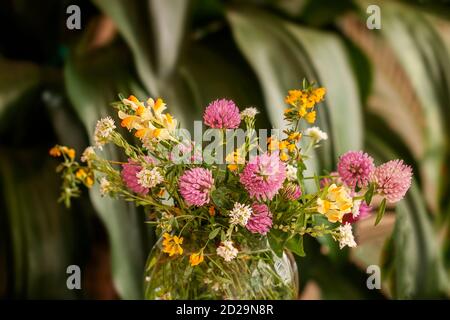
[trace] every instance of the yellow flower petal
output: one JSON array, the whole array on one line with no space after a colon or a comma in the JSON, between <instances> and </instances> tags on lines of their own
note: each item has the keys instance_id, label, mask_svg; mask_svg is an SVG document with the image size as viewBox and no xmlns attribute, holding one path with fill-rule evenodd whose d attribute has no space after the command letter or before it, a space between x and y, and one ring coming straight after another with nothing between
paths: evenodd
<instances>
[{"instance_id":1,"label":"yellow flower petal","mask_svg":"<svg viewBox=\"0 0 450 320\"><path fill-rule=\"evenodd\" d=\"M190 256L190 262L191 266L194 266L198 265L204 261L204 259L203 252L201 251L197 253L192 253Z\"/></svg>"},{"instance_id":2,"label":"yellow flower petal","mask_svg":"<svg viewBox=\"0 0 450 320\"><path fill-rule=\"evenodd\" d=\"M316 111L312 111L308 113L307 113L305 117L305 119L308 123L312 123L311 124L315 122L316 118Z\"/></svg>"}]
</instances>

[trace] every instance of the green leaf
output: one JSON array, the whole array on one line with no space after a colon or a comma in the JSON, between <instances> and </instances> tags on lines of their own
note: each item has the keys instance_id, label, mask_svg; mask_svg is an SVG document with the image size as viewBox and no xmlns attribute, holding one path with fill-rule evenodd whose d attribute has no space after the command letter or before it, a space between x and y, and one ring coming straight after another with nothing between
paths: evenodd
<instances>
[{"instance_id":1,"label":"green leaf","mask_svg":"<svg viewBox=\"0 0 450 320\"><path fill-rule=\"evenodd\" d=\"M303 246L303 236L302 236L298 234L288 239L285 245L287 249L288 249L299 256L303 257L305 254Z\"/></svg>"},{"instance_id":2,"label":"green leaf","mask_svg":"<svg viewBox=\"0 0 450 320\"><path fill-rule=\"evenodd\" d=\"M275 230L273 229L269 232L268 236L268 240L271 247L277 256L281 257L283 253L285 243L287 239L288 235L288 234L279 230Z\"/></svg>"},{"instance_id":3,"label":"green leaf","mask_svg":"<svg viewBox=\"0 0 450 320\"><path fill-rule=\"evenodd\" d=\"M125 2L121 0L112 0L106 1L94 0L95 4L106 14L112 18L132 52L138 74L147 91L155 95L161 95L163 89L167 86L166 78L174 73L184 38L188 9L190 5L190 0L156 0L150 1L130 0Z\"/></svg>"},{"instance_id":4,"label":"green leaf","mask_svg":"<svg viewBox=\"0 0 450 320\"><path fill-rule=\"evenodd\" d=\"M230 197L230 190L226 187L219 187L212 192L211 197L213 201L214 204L220 208L225 209L230 209L232 205L232 200Z\"/></svg>"},{"instance_id":5,"label":"green leaf","mask_svg":"<svg viewBox=\"0 0 450 320\"><path fill-rule=\"evenodd\" d=\"M386 198L383 198L383 199L378 209L377 215L375 223L375 226L378 225L384 215L386 207Z\"/></svg>"},{"instance_id":6,"label":"green leaf","mask_svg":"<svg viewBox=\"0 0 450 320\"><path fill-rule=\"evenodd\" d=\"M157 60L158 72L161 78L165 78L173 73L181 50L181 46L184 39L184 35L187 28L186 24L188 9L191 2L190 0L154 0L148 2L151 10L152 24L156 42Z\"/></svg>"},{"instance_id":7,"label":"green leaf","mask_svg":"<svg viewBox=\"0 0 450 320\"><path fill-rule=\"evenodd\" d=\"M365 201L367 205L371 205L370 204L372 200L375 188L375 184L374 183L370 183L369 188L365 194L364 197Z\"/></svg>"},{"instance_id":8,"label":"green leaf","mask_svg":"<svg viewBox=\"0 0 450 320\"><path fill-rule=\"evenodd\" d=\"M76 258L81 248L86 249L85 236L87 232L80 221L86 218L87 212L69 212L60 204L56 202L59 192L59 177L54 173L55 162L47 158L47 152L29 149L22 153L14 149L0 148L0 197L2 204L0 215L2 233L1 242L7 246L9 254L1 257L6 259L6 269L13 277L4 279L9 288L10 297L18 297L32 299L74 299L78 296L77 290L68 290L66 284L67 277L66 270L69 265L77 264L81 261ZM9 236L7 241L3 241L4 235Z\"/></svg>"},{"instance_id":9,"label":"green leaf","mask_svg":"<svg viewBox=\"0 0 450 320\"><path fill-rule=\"evenodd\" d=\"M41 82L42 71L39 66L29 62L8 60L0 57L0 124L2 127L8 123L4 116L8 111L12 111L12 107L16 105L19 101L23 100L24 96L38 86Z\"/></svg>"},{"instance_id":10,"label":"green leaf","mask_svg":"<svg viewBox=\"0 0 450 320\"><path fill-rule=\"evenodd\" d=\"M209 237L210 240L214 239L219 233L222 229L223 228L219 227L215 229L210 232Z\"/></svg>"},{"instance_id":11,"label":"green leaf","mask_svg":"<svg viewBox=\"0 0 450 320\"><path fill-rule=\"evenodd\" d=\"M120 0L111 0L107 1L93 0L94 4L102 11L112 19L132 52L137 72L141 80L148 92L152 92L154 94L158 94L157 75L155 64L156 58L154 44L154 38L150 28L151 24L151 18L148 13L148 8L144 1L136 0L130 0L125 2Z\"/></svg>"}]
</instances>

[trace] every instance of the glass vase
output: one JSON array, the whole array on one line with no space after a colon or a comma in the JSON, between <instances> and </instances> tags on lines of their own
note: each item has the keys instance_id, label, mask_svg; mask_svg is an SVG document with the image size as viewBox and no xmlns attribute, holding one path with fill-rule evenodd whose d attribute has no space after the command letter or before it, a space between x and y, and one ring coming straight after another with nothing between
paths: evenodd
<instances>
[{"instance_id":1,"label":"glass vase","mask_svg":"<svg viewBox=\"0 0 450 320\"><path fill-rule=\"evenodd\" d=\"M253 235L237 246L240 252L236 258L227 262L217 255L215 251L220 242L212 243L204 249L204 262L192 267L189 261L189 254L199 249L191 247L198 243L203 243L205 235L193 234L183 240L183 254L171 257L162 251L162 239L158 241L150 252L145 269L145 299L172 299L195 300L199 299L266 300L279 300L295 299L298 291L298 272L294 257L290 252L285 251L281 257L277 256L270 247L266 237Z\"/></svg>"}]
</instances>

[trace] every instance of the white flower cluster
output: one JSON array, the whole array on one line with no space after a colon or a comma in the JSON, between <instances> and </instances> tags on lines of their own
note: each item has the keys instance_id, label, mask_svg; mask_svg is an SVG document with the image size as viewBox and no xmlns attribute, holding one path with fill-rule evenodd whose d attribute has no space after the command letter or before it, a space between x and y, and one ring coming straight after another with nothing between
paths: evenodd
<instances>
[{"instance_id":1,"label":"white flower cluster","mask_svg":"<svg viewBox=\"0 0 450 320\"><path fill-rule=\"evenodd\" d=\"M229 214L230 218L230 224L238 225L238 224L244 227L247 223L252 213L252 210L250 206L236 202L234 205L233 209L231 210Z\"/></svg>"},{"instance_id":2,"label":"white flower cluster","mask_svg":"<svg viewBox=\"0 0 450 320\"><path fill-rule=\"evenodd\" d=\"M221 246L219 246L216 250L217 255L221 256L227 263L237 257L238 251L233 245L233 241L225 240L227 241L223 241Z\"/></svg>"},{"instance_id":3,"label":"white flower cluster","mask_svg":"<svg viewBox=\"0 0 450 320\"><path fill-rule=\"evenodd\" d=\"M144 168L135 175L138 179L138 183L143 187L148 188L152 188L161 183L165 180L164 179L160 172L158 168L154 168L150 170L146 168Z\"/></svg>"},{"instance_id":4,"label":"white flower cluster","mask_svg":"<svg viewBox=\"0 0 450 320\"><path fill-rule=\"evenodd\" d=\"M81 161L83 162L87 162L93 158L96 154L94 148L92 146L88 146L83 152L81 157Z\"/></svg>"},{"instance_id":5,"label":"white flower cluster","mask_svg":"<svg viewBox=\"0 0 450 320\"><path fill-rule=\"evenodd\" d=\"M109 140L111 136L111 135L116 127L114 121L110 116L101 119L97 122L94 134L94 140L97 147L101 150L103 145L110 141Z\"/></svg>"},{"instance_id":6,"label":"white flower cluster","mask_svg":"<svg viewBox=\"0 0 450 320\"><path fill-rule=\"evenodd\" d=\"M314 142L315 143L317 143L321 141L322 140L327 140L328 138L328 137L327 133L322 131L319 127L310 127L305 130L305 135L309 136Z\"/></svg>"},{"instance_id":7,"label":"white flower cluster","mask_svg":"<svg viewBox=\"0 0 450 320\"><path fill-rule=\"evenodd\" d=\"M356 200L353 202L352 213L353 218L357 218L359 215L360 208L362 201L363 200Z\"/></svg>"},{"instance_id":8,"label":"white flower cluster","mask_svg":"<svg viewBox=\"0 0 450 320\"><path fill-rule=\"evenodd\" d=\"M339 243L340 249L344 248L345 246L352 247L356 247L357 245L354 239L354 238L351 225L349 223L345 223L344 225L339 226L339 233L340 231L339 239Z\"/></svg>"},{"instance_id":9,"label":"white flower cluster","mask_svg":"<svg viewBox=\"0 0 450 320\"><path fill-rule=\"evenodd\" d=\"M287 165L286 168L286 176L289 181L297 181L297 168L295 166L291 165Z\"/></svg>"},{"instance_id":10,"label":"white flower cluster","mask_svg":"<svg viewBox=\"0 0 450 320\"><path fill-rule=\"evenodd\" d=\"M100 184L99 188L101 196L105 196L106 195L110 192L112 191L111 188L111 183L104 177L103 176L100 180Z\"/></svg>"},{"instance_id":11,"label":"white flower cluster","mask_svg":"<svg viewBox=\"0 0 450 320\"><path fill-rule=\"evenodd\" d=\"M247 118L251 119L255 118L256 114L260 113L259 112L256 108L252 107L250 107L243 110L240 115L242 120L243 119Z\"/></svg>"}]
</instances>

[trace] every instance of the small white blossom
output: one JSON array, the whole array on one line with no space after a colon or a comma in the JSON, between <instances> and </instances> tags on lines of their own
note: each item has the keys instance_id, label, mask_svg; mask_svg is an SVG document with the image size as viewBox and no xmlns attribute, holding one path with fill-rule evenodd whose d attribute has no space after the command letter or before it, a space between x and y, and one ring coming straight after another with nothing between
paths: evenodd
<instances>
[{"instance_id":1,"label":"small white blossom","mask_svg":"<svg viewBox=\"0 0 450 320\"><path fill-rule=\"evenodd\" d=\"M250 206L236 202L233 208L230 212L230 223L236 225L240 225L244 227L247 223L252 213L252 210Z\"/></svg>"},{"instance_id":2,"label":"small white blossom","mask_svg":"<svg viewBox=\"0 0 450 320\"><path fill-rule=\"evenodd\" d=\"M289 181L297 181L297 168L295 166L291 165L287 165L286 168L286 176Z\"/></svg>"},{"instance_id":3,"label":"small white blossom","mask_svg":"<svg viewBox=\"0 0 450 320\"><path fill-rule=\"evenodd\" d=\"M217 255L221 256L227 263L237 257L238 251L233 245L233 241L225 240L227 241L223 241L221 246L219 246L216 250Z\"/></svg>"},{"instance_id":4,"label":"small white blossom","mask_svg":"<svg viewBox=\"0 0 450 320\"><path fill-rule=\"evenodd\" d=\"M100 149L102 149L102 146L108 142L109 142L111 135L116 127L114 121L110 116L101 119L97 122L94 134L94 138L96 146Z\"/></svg>"},{"instance_id":5,"label":"small white blossom","mask_svg":"<svg viewBox=\"0 0 450 320\"><path fill-rule=\"evenodd\" d=\"M310 127L305 130L305 134L308 136L316 143L322 140L327 140L328 138L328 137L327 133L322 131L319 127Z\"/></svg>"},{"instance_id":6,"label":"small white blossom","mask_svg":"<svg viewBox=\"0 0 450 320\"><path fill-rule=\"evenodd\" d=\"M100 180L100 188L99 186L101 196L105 196L106 195L110 192L111 192L111 183L104 177L103 176Z\"/></svg>"},{"instance_id":7,"label":"small white blossom","mask_svg":"<svg viewBox=\"0 0 450 320\"><path fill-rule=\"evenodd\" d=\"M220 289L220 284L217 282L215 282L213 286L210 288L215 291L219 291Z\"/></svg>"},{"instance_id":8,"label":"small white blossom","mask_svg":"<svg viewBox=\"0 0 450 320\"><path fill-rule=\"evenodd\" d=\"M248 119L253 119L259 112L256 108L252 107L250 107L243 110L240 115L241 117L241 119L250 118Z\"/></svg>"},{"instance_id":9,"label":"small white blossom","mask_svg":"<svg viewBox=\"0 0 450 320\"><path fill-rule=\"evenodd\" d=\"M148 188L152 188L164 181L164 179L160 172L158 168L154 168L150 170L145 168L144 168L136 174L137 180L138 178L138 183L143 187Z\"/></svg>"},{"instance_id":10,"label":"small white blossom","mask_svg":"<svg viewBox=\"0 0 450 320\"><path fill-rule=\"evenodd\" d=\"M81 161L84 162L88 162L92 157L96 155L94 148L92 146L88 146L83 152L81 157Z\"/></svg>"},{"instance_id":11,"label":"small white blossom","mask_svg":"<svg viewBox=\"0 0 450 320\"><path fill-rule=\"evenodd\" d=\"M359 215L360 207L362 200L356 200L353 202L352 213L353 218L357 218Z\"/></svg>"},{"instance_id":12,"label":"small white blossom","mask_svg":"<svg viewBox=\"0 0 450 320\"><path fill-rule=\"evenodd\" d=\"M348 223L345 224L340 226L339 229L340 234L339 237L339 243L340 249L344 248L345 246L352 247L356 247L357 245L354 239L354 238L351 225Z\"/></svg>"}]
</instances>

